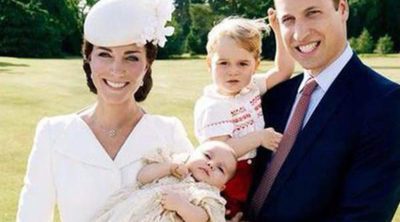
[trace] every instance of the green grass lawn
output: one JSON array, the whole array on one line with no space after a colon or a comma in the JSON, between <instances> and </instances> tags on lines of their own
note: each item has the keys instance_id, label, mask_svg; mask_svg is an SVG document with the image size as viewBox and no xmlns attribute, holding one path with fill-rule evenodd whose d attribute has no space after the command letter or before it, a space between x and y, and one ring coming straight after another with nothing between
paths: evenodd
<instances>
[{"instance_id":1,"label":"green grass lawn","mask_svg":"<svg viewBox=\"0 0 400 222\"><path fill-rule=\"evenodd\" d=\"M95 98L86 87L80 59L20 59L4 57L0 57L0 192L0 221L15 221L15 217L19 193L22 185L28 155L30 151L36 123L43 117L64 114L77 111L94 102ZM195 100L200 96L203 86L211 82L204 60L163 60L156 61L153 67L154 87L149 97L143 104L147 112L151 113L177 116L183 121L192 141L196 144L193 134L193 122L192 111ZM400 83L400 55L392 55L384 57L369 56L362 58L365 62L384 75L393 80ZM266 70L271 67L272 62L263 62L259 72ZM393 221L400 222L400 211ZM300 71L298 65L296 70Z\"/></svg>"}]
</instances>

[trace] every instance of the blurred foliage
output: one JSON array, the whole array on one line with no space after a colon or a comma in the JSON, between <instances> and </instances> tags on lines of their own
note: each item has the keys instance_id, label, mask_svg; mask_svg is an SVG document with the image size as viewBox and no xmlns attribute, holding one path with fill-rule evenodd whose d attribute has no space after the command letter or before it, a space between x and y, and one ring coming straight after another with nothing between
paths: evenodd
<instances>
[{"instance_id":1,"label":"blurred foliage","mask_svg":"<svg viewBox=\"0 0 400 222\"><path fill-rule=\"evenodd\" d=\"M0 0L0 55L27 57L58 57L68 55L79 55L82 38L82 29L85 16L90 8L97 0ZM166 58L184 53L202 54L206 52L205 47L207 40L207 33L216 22L227 16L236 15L251 18L261 18L266 16L267 9L273 5L273 0L175 0L176 9L170 24L175 27L175 35L170 37L165 47L159 50L159 58ZM348 34L352 46L361 47L361 52L374 50L385 53L388 48L392 52L400 51L400 12L400 0L349 0L350 8L350 15L348 23ZM273 35L263 39L263 58L272 58L275 52L275 44ZM370 39L378 40L377 45L370 44ZM379 41L378 39L385 35L390 36L391 41L387 37ZM363 30L368 30L368 38L363 34ZM393 46L389 47L391 42Z\"/></svg>"},{"instance_id":2,"label":"blurred foliage","mask_svg":"<svg viewBox=\"0 0 400 222\"><path fill-rule=\"evenodd\" d=\"M349 0L350 8L350 15L348 25L348 37L354 37L359 36L365 28L369 31L373 39L377 39L382 36L386 34L392 37L394 43L394 47L395 51L399 52L400 50L400 4L400 0Z\"/></svg>"},{"instance_id":3,"label":"blurred foliage","mask_svg":"<svg viewBox=\"0 0 400 222\"><path fill-rule=\"evenodd\" d=\"M385 55L386 54L392 53L393 51L394 44L391 37L390 36L386 34L385 36L379 38L377 42L376 47L374 52Z\"/></svg>"},{"instance_id":4,"label":"blurred foliage","mask_svg":"<svg viewBox=\"0 0 400 222\"><path fill-rule=\"evenodd\" d=\"M173 36L169 37L167 42L165 48L159 48L158 58L168 58L169 56L182 54L187 51L187 37L191 30L192 23L192 19L190 15L190 0L175 0L175 6L176 8L173 14L173 19L172 17L171 25L175 27L175 31Z\"/></svg>"},{"instance_id":5,"label":"blurred foliage","mask_svg":"<svg viewBox=\"0 0 400 222\"><path fill-rule=\"evenodd\" d=\"M25 4L14 0L0 0L0 53L1 55L27 57L49 57L60 56L62 53L62 44L61 37L62 33L57 20L55 20L53 16L41 7L40 3L33 1Z\"/></svg>"},{"instance_id":6,"label":"blurred foliage","mask_svg":"<svg viewBox=\"0 0 400 222\"><path fill-rule=\"evenodd\" d=\"M372 53L374 49L374 41L372 37L367 29L364 29L363 31L358 38L354 39L356 40L352 40L351 44L353 43L352 48L358 53ZM354 41L354 43L352 42Z\"/></svg>"},{"instance_id":7,"label":"blurred foliage","mask_svg":"<svg viewBox=\"0 0 400 222\"><path fill-rule=\"evenodd\" d=\"M190 53L195 54L206 54L206 50L207 38L208 33L216 22L222 17L215 15L209 5L203 4L192 4L190 11L193 23L192 24L191 31L188 37L188 45Z\"/></svg>"}]
</instances>

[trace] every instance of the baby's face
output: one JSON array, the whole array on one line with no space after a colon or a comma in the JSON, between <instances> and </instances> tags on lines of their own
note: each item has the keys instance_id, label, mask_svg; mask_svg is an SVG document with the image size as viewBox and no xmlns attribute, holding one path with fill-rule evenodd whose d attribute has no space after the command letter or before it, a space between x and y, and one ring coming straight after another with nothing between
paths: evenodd
<instances>
[{"instance_id":1,"label":"baby's face","mask_svg":"<svg viewBox=\"0 0 400 222\"><path fill-rule=\"evenodd\" d=\"M236 168L236 159L233 152L229 146L221 142L206 142L196 149L189 159L187 164L194 178L198 181L204 182L213 186L217 187L221 190L223 190L227 181L234 175Z\"/></svg>"}]
</instances>

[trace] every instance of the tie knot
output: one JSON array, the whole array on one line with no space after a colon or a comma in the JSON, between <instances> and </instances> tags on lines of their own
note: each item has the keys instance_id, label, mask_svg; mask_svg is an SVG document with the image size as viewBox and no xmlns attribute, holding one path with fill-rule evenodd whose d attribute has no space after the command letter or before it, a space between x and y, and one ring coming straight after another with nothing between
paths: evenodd
<instances>
[{"instance_id":1,"label":"tie knot","mask_svg":"<svg viewBox=\"0 0 400 222\"><path fill-rule=\"evenodd\" d=\"M308 79L303 89L302 94L302 95L306 96L310 96L314 90L317 85L317 83L315 79L311 77L311 78Z\"/></svg>"}]
</instances>

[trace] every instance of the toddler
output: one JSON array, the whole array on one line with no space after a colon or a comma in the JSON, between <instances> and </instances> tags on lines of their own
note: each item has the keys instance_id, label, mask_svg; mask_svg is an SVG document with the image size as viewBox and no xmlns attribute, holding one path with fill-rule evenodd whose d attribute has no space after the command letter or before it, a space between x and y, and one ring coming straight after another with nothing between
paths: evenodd
<instances>
[{"instance_id":1,"label":"toddler","mask_svg":"<svg viewBox=\"0 0 400 222\"><path fill-rule=\"evenodd\" d=\"M262 33L268 27L263 20L253 20L236 17L227 18L213 28L208 35L207 52L207 63L214 83L205 87L202 97L196 102L194 114L195 124L195 134L200 143L210 140L218 140L226 142L234 149L239 158L238 166L235 177L230 181L222 194L227 201L227 218L234 216L237 212L241 211L246 200L253 174L251 163L256 154L256 148L260 146L274 151L278 146L282 135L271 128L264 129L264 121L261 106L260 96L277 84L285 80L289 79L294 70L294 61L284 48L279 27L274 10L268 10L270 25L275 34L276 46L275 67L263 75L254 75L260 62Z\"/></svg>"}]
</instances>

